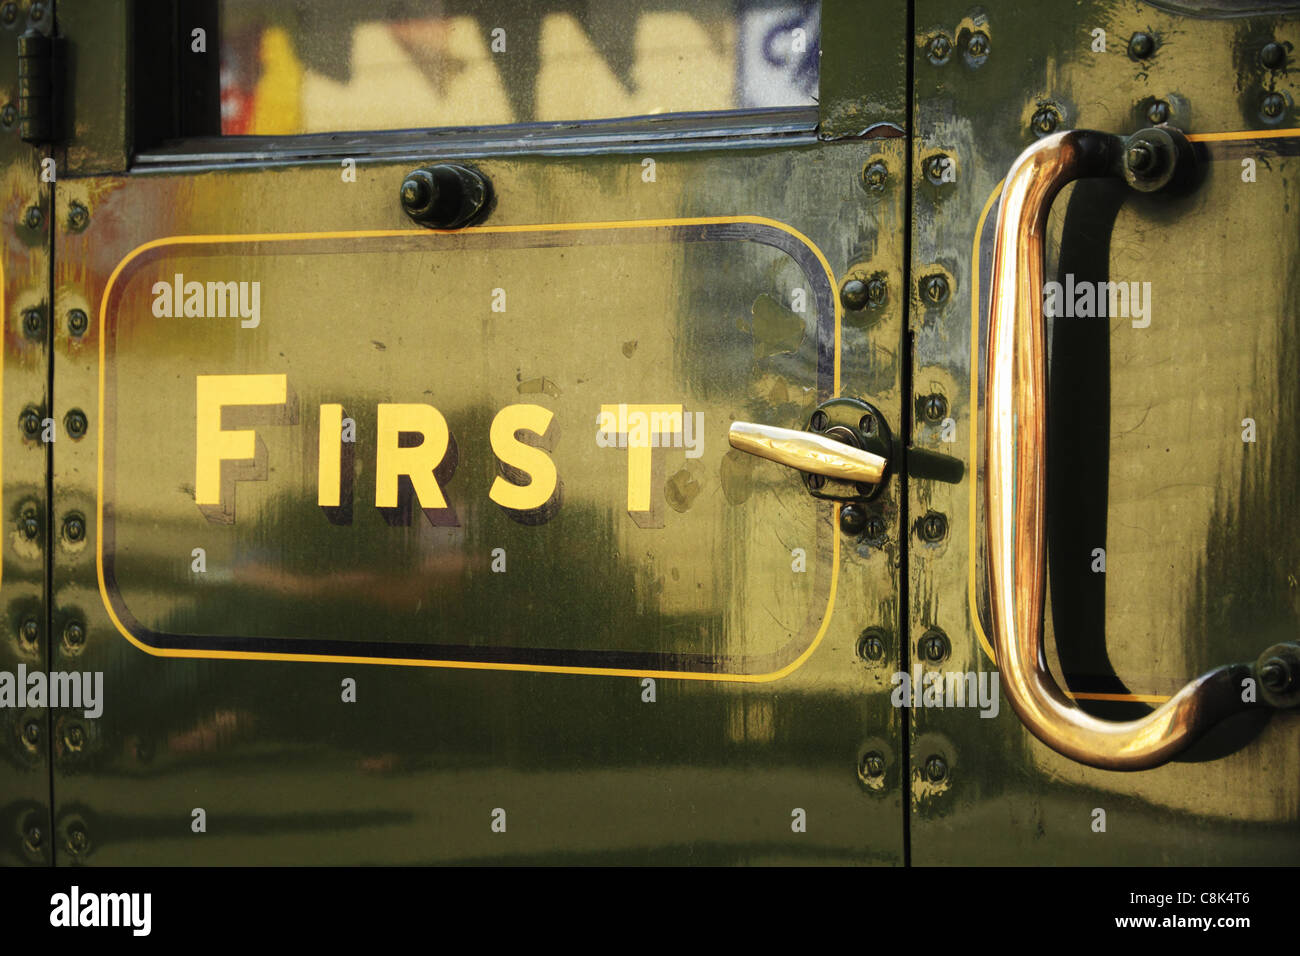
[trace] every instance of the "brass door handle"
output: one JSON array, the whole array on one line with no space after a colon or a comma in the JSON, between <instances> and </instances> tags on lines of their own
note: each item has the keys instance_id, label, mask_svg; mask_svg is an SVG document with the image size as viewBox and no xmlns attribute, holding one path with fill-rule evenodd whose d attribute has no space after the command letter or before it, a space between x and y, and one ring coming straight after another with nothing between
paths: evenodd
<instances>
[{"instance_id":1,"label":"brass door handle","mask_svg":"<svg viewBox=\"0 0 1300 956\"><path fill-rule=\"evenodd\" d=\"M1257 668L1242 664L1219 667L1190 682L1160 707L1140 719L1118 722L1099 719L1086 713L1059 687L1047 667L1042 633L1045 593L1045 486L1047 391L1043 305L1044 239L1051 202L1063 186L1078 178L1119 174L1139 189L1149 192L1152 157L1166 166L1153 171L1169 183L1175 165L1191 160L1180 134L1158 128L1127 139L1086 131L1069 131L1047 136L1020 155L1005 180L997 223L990 290L987 367L985 487L991 631L1004 693L1027 728L1049 747L1084 764L1118 771L1155 767L1171 759L1222 718L1249 705L1242 702L1243 679L1258 674L1262 684L1279 683L1270 653L1286 666L1296 667L1296 644L1280 645L1264 653ZM1289 692L1267 702L1284 707L1297 695ZM1168 155L1159 155L1167 142L1173 145Z\"/></svg>"},{"instance_id":2,"label":"brass door handle","mask_svg":"<svg viewBox=\"0 0 1300 956\"><path fill-rule=\"evenodd\" d=\"M847 482L877 484L883 479L888 463L885 457L824 435L798 430L746 422L734 422L729 428L729 441L732 447L801 471Z\"/></svg>"},{"instance_id":3,"label":"brass door handle","mask_svg":"<svg viewBox=\"0 0 1300 956\"><path fill-rule=\"evenodd\" d=\"M813 497L847 504L871 501L881 493L892 472L905 466L910 476L921 479L955 483L963 480L964 466L960 460L924 449L907 447L896 439L880 409L866 401L851 397L838 397L822 401L807 419L805 430L799 430L740 421L730 425L729 442L734 448L801 471L806 488Z\"/></svg>"}]
</instances>

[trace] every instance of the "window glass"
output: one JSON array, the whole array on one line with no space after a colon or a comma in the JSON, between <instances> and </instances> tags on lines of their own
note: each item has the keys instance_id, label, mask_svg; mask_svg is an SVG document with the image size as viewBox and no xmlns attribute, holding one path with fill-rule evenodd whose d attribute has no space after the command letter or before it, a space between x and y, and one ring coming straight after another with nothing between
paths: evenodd
<instances>
[{"instance_id":1,"label":"window glass","mask_svg":"<svg viewBox=\"0 0 1300 956\"><path fill-rule=\"evenodd\" d=\"M819 3L802 0L437 0L361 3L351 0L269 3L264 0L220 0L222 134L230 135L300 134L344 130L379 130L581 120L664 113L813 105L818 91Z\"/></svg>"}]
</instances>

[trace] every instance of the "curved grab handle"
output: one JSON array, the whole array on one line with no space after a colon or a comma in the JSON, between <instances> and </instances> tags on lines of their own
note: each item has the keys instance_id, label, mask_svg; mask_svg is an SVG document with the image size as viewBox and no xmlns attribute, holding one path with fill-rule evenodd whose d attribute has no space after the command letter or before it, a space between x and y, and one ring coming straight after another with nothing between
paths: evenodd
<instances>
[{"instance_id":1,"label":"curved grab handle","mask_svg":"<svg viewBox=\"0 0 1300 956\"><path fill-rule=\"evenodd\" d=\"M1252 673L1246 665L1223 666L1192 681L1156 710L1138 720L1115 722L1098 719L1082 711L1057 685L1046 664L1042 631L1045 579L1045 505L1046 365L1044 320L1042 316L1045 226L1052 201L1061 188L1075 179L1114 173L1124 159L1124 140L1090 131L1067 131L1044 138L1020 156L1005 180L996 230L989 309L986 428L985 495L993 644L1006 697L1027 728L1050 748L1087 765L1114 770L1139 770L1165 763L1224 717L1243 708L1240 679Z\"/></svg>"}]
</instances>

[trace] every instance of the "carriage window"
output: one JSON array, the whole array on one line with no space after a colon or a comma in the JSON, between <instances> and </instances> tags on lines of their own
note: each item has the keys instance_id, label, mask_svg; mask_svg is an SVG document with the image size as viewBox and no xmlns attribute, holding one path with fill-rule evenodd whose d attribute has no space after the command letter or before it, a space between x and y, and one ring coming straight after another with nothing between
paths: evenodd
<instances>
[{"instance_id":1,"label":"carriage window","mask_svg":"<svg viewBox=\"0 0 1300 956\"><path fill-rule=\"evenodd\" d=\"M220 123L224 135L301 134L350 130L383 130L597 119L651 114L815 105L818 90L819 4L808 0L404 0L370 3L348 0L272 3L263 0L220 0Z\"/></svg>"}]
</instances>

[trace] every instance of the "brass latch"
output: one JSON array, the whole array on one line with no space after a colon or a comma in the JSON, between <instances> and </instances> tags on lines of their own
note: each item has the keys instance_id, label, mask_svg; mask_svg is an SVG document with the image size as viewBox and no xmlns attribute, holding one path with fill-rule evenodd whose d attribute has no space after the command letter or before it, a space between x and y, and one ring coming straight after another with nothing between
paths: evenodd
<instances>
[{"instance_id":1,"label":"brass latch","mask_svg":"<svg viewBox=\"0 0 1300 956\"><path fill-rule=\"evenodd\" d=\"M920 449L900 449L884 417L875 406L857 399L837 398L819 404L802 430L745 422L733 422L728 433L732 447L801 471L809 493L815 497L842 502L871 500L883 489L892 469L906 461L909 475L949 482L961 481L965 468L959 460Z\"/></svg>"}]
</instances>

